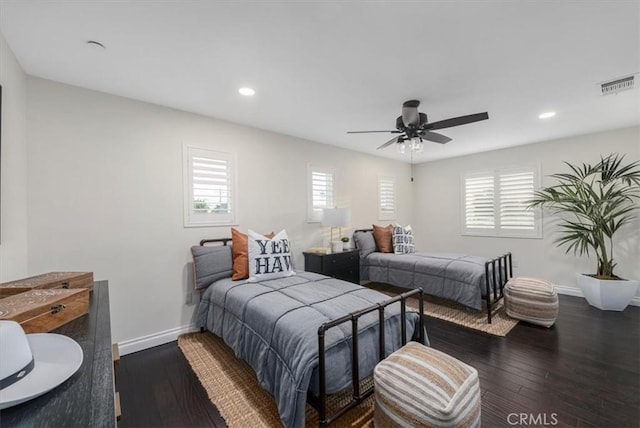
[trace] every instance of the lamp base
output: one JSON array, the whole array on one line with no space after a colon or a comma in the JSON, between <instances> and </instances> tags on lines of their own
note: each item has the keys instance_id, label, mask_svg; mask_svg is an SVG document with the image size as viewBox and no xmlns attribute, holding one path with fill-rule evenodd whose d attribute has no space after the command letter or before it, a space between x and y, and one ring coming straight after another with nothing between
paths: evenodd
<instances>
[{"instance_id":1,"label":"lamp base","mask_svg":"<svg viewBox=\"0 0 640 428\"><path fill-rule=\"evenodd\" d=\"M331 247L332 253L336 253L344 251L343 250L343 242L341 241L332 241L331 243Z\"/></svg>"}]
</instances>

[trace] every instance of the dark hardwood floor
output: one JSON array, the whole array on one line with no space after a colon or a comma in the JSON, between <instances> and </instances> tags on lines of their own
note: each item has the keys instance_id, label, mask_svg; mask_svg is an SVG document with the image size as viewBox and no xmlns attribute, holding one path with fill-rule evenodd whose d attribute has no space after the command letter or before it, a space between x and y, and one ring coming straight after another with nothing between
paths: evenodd
<instances>
[{"instance_id":1,"label":"dark hardwood floor","mask_svg":"<svg viewBox=\"0 0 640 428\"><path fill-rule=\"evenodd\" d=\"M218 411L208 398L206 392L175 342L166 344L122 357L116 372L116 389L120 394L122 418L118 423L118 427L227 427Z\"/></svg>"},{"instance_id":2,"label":"dark hardwood floor","mask_svg":"<svg viewBox=\"0 0 640 428\"><path fill-rule=\"evenodd\" d=\"M479 372L482 391L482 423L484 427L532 426L609 427L640 427L640 307L629 307L623 312L606 312L590 307L583 298L560 296L560 314L556 325L550 329L538 327L521 322L504 338L489 336L429 317L427 327L432 346L475 367ZM119 427L202 426L226 426L175 343L168 344L123 357L117 372L117 388L120 392L123 415Z\"/></svg>"}]
</instances>

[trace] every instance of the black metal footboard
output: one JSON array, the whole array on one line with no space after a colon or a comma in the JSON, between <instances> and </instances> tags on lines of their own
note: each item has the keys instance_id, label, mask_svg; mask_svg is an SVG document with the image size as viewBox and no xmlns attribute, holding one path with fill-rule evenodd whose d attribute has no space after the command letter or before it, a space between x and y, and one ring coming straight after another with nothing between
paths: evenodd
<instances>
[{"instance_id":1,"label":"black metal footboard","mask_svg":"<svg viewBox=\"0 0 640 428\"><path fill-rule=\"evenodd\" d=\"M414 289L390 299L323 324L318 329L319 363L319 397L315 397L310 391L306 400L319 412L319 427L326 427L364 400L373 393L373 386L365 391L360 391L360 382L358 336L358 321L361 316L375 311L379 312L379 333L378 356L380 362L385 358L385 351L384 312L386 307L400 301L401 309L401 325L402 345L406 344L407 340L406 321L406 298L417 295L419 307L419 331L418 336L420 343L425 344L425 337L423 313L424 312L423 293L422 289ZM325 338L324 332L346 322L351 322L352 330L352 353L351 357L352 377L352 397L351 401L331 415L327 415L327 400Z\"/></svg>"},{"instance_id":2,"label":"black metal footboard","mask_svg":"<svg viewBox=\"0 0 640 428\"><path fill-rule=\"evenodd\" d=\"M492 308L504 297L503 290L509 279L513 277L512 256L510 252L506 254L490 260L485 263L486 304L487 308L487 315L488 323L491 324L492 320Z\"/></svg>"}]
</instances>

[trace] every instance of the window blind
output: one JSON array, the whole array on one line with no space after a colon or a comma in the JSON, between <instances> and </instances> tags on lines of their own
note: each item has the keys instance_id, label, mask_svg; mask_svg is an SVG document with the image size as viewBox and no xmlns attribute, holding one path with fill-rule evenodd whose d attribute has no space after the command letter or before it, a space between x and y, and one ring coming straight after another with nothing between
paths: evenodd
<instances>
[{"instance_id":1,"label":"window blind","mask_svg":"<svg viewBox=\"0 0 640 428\"><path fill-rule=\"evenodd\" d=\"M500 174L499 179L500 203L500 225L501 229L535 231L535 211L527 209L528 201L532 199L534 191L535 176L533 171L520 172Z\"/></svg>"},{"instance_id":2,"label":"window blind","mask_svg":"<svg viewBox=\"0 0 640 428\"><path fill-rule=\"evenodd\" d=\"M235 158L233 154L189 146L184 147L185 168L185 226L206 226L228 224L236 224L236 193Z\"/></svg>"},{"instance_id":3,"label":"window blind","mask_svg":"<svg viewBox=\"0 0 640 428\"><path fill-rule=\"evenodd\" d=\"M396 217L396 198L395 179L392 177L379 177L378 182L378 207L379 209L378 220L394 220Z\"/></svg>"},{"instance_id":4,"label":"window blind","mask_svg":"<svg viewBox=\"0 0 640 428\"><path fill-rule=\"evenodd\" d=\"M464 184L465 194L464 198L465 204L464 218L466 229L481 229L486 230L495 228L494 185L494 179L493 175L484 175L482 176L471 177L465 178Z\"/></svg>"},{"instance_id":5,"label":"window blind","mask_svg":"<svg viewBox=\"0 0 640 428\"><path fill-rule=\"evenodd\" d=\"M527 209L528 204L538 187L539 173L536 167L524 167L465 174L463 181L463 233L473 235L524 237L541 237L541 215L539 209Z\"/></svg>"},{"instance_id":6,"label":"window blind","mask_svg":"<svg viewBox=\"0 0 640 428\"><path fill-rule=\"evenodd\" d=\"M326 208L331 208L335 206L334 193L334 174L332 170L324 168L310 167L310 171L309 184L310 188L309 197L309 205L308 220L312 222L317 222L321 220L322 214L322 210Z\"/></svg>"},{"instance_id":7,"label":"window blind","mask_svg":"<svg viewBox=\"0 0 640 428\"><path fill-rule=\"evenodd\" d=\"M201 157L193 157L192 165L193 201L193 208L195 212L220 213L230 213L232 209L232 202L230 168L229 162L225 160Z\"/></svg>"}]
</instances>

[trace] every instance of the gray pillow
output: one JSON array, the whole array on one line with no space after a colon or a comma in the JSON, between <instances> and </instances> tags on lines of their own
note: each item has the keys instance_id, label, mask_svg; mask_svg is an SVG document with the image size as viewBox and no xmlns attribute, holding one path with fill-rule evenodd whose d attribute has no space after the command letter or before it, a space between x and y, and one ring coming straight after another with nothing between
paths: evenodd
<instances>
[{"instance_id":1,"label":"gray pillow","mask_svg":"<svg viewBox=\"0 0 640 428\"><path fill-rule=\"evenodd\" d=\"M375 240L372 231L368 231L364 232L363 231L359 231L354 233L354 239L356 246L360 251L360 255L361 259L365 258L370 254L377 251Z\"/></svg>"},{"instance_id":2,"label":"gray pillow","mask_svg":"<svg viewBox=\"0 0 640 428\"><path fill-rule=\"evenodd\" d=\"M194 275L195 289L200 290L205 289L217 280L231 277L233 267L232 246L193 246L191 248L194 264Z\"/></svg>"}]
</instances>

